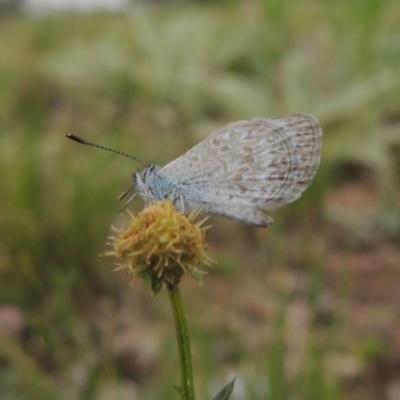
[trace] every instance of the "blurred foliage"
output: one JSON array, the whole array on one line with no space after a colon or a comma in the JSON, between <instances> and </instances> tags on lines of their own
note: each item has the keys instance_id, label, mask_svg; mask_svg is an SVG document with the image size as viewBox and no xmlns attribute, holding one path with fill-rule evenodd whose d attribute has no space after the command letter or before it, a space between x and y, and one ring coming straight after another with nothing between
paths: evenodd
<instances>
[{"instance_id":1,"label":"blurred foliage","mask_svg":"<svg viewBox=\"0 0 400 400\"><path fill-rule=\"evenodd\" d=\"M400 235L399 197L400 91L399 3L395 0L345 0L331 1L253 0L174 6L136 7L124 14L65 15L34 19L19 15L0 18L0 227L0 321L7 326L15 315L22 315L22 327L13 334L0 330L0 395L1 399L128 398L175 398L176 370L164 367L175 349L169 326L171 318L160 297L152 300L137 287L133 288L103 260L96 257L103 251L111 223L119 225L117 194L128 186L134 165L110 154L77 146L63 137L69 131L101 144L126 151L149 162L166 163L230 120L306 111L317 116L325 130L322 164L314 183L300 201L275 213L276 225L266 233L216 218L209 237L214 258L220 259L223 269L215 271L200 289L191 286L193 334L197 337L195 368L203 398L210 398L215 388L222 387L233 365L239 370L233 398L260 399L345 399L346 361L352 345L344 340L346 307L332 316L323 305L330 288L326 268L329 248L334 253L398 242ZM297 306L305 316L308 333L298 332L290 315ZM341 276L338 304L345 302L349 276ZM349 391L351 398L373 399L374 391L366 396ZM297 289L293 276L307 282L306 289ZM351 368L351 376L364 373L362 369ZM266 368L255 372L249 361ZM123 335L126 324L136 333ZM237 324L243 318L246 335ZM352 261L340 260L344 270ZM228 293L232 290L246 307Z\"/></svg>"}]
</instances>

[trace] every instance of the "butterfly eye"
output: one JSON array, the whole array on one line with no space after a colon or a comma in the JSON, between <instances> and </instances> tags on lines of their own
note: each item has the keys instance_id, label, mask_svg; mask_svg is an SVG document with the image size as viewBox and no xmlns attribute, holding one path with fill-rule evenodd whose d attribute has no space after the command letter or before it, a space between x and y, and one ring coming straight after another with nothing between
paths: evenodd
<instances>
[{"instance_id":1,"label":"butterfly eye","mask_svg":"<svg viewBox=\"0 0 400 400\"><path fill-rule=\"evenodd\" d=\"M143 170L140 173L140 177L143 182L145 181L148 173L148 169L150 168L147 168Z\"/></svg>"},{"instance_id":2,"label":"butterfly eye","mask_svg":"<svg viewBox=\"0 0 400 400\"><path fill-rule=\"evenodd\" d=\"M153 173L155 171L155 167L154 165L150 165L149 167L145 169L140 173L141 179L145 182L149 174Z\"/></svg>"}]
</instances>

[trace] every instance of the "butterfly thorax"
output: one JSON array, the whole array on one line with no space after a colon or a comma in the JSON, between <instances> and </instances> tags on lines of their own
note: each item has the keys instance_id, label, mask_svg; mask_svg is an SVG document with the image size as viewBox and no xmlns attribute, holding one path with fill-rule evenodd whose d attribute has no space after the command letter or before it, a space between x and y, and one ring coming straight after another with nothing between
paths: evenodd
<instances>
[{"instance_id":1,"label":"butterfly thorax","mask_svg":"<svg viewBox=\"0 0 400 400\"><path fill-rule=\"evenodd\" d=\"M174 181L164 174L160 173L160 167L153 165L151 165L140 172L135 172L134 176L135 186L138 193L145 201L147 205L158 201L170 199L175 203L176 203L180 196L180 192L178 187Z\"/></svg>"}]
</instances>

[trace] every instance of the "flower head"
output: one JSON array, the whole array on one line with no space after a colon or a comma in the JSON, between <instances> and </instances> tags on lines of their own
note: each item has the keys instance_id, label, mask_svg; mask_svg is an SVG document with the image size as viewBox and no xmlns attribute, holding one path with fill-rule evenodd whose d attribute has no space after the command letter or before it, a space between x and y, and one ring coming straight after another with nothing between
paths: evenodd
<instances>
[{"instance_id":1,"label":"flower head","mask_svg":"<svg viewBox=\"0 0 400 400\"><path fill-rule=\"evenodd\" d=\"M114 248L105 254L115 256L120 260L120 268L126 269L133 278L139 277L150 283L152 289L155 294L159 292L163 283L173 286L179 283L184 273L188 273L198 280L205 272L198 267L202 264L210 265L212 261L205 253L206 245L205 234L208 228L203 226L204 220L194 224L195 218L199 215L198 211L186 216L175 209L171 202L158 202L135 214L128 213L130 224L124 231L113 228L115 235L111 237L109 244Z\"/></svg>"}]
</instances>

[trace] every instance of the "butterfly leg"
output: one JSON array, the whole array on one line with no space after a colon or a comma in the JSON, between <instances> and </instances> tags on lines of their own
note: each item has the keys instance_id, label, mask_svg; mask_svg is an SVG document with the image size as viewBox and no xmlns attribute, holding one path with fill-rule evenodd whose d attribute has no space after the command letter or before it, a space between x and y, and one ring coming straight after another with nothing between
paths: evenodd
<instances>
[{"instance_id":1,"label":"butterfly leg","mask_svg":"<svg viewBox=\"0 0 400 400\"><path fill-rule=\"evenodd\" d=\"M147 189L145 201L145 205L144 208L147 208L150 204L151 203L150 198L150 191L151 190Z\"/></svg>"},{"instance_id":2,"label":"butterfly leg","mask_svg":"<svg viewBox=\"0 0 400 400\"><path fill-rule=\"evenodd\" d=\"M184 199L182 194L180 194L179 197L180 206L180 210L184 215L185 213L185 204Z\"/></svg>"}]
</instances>

